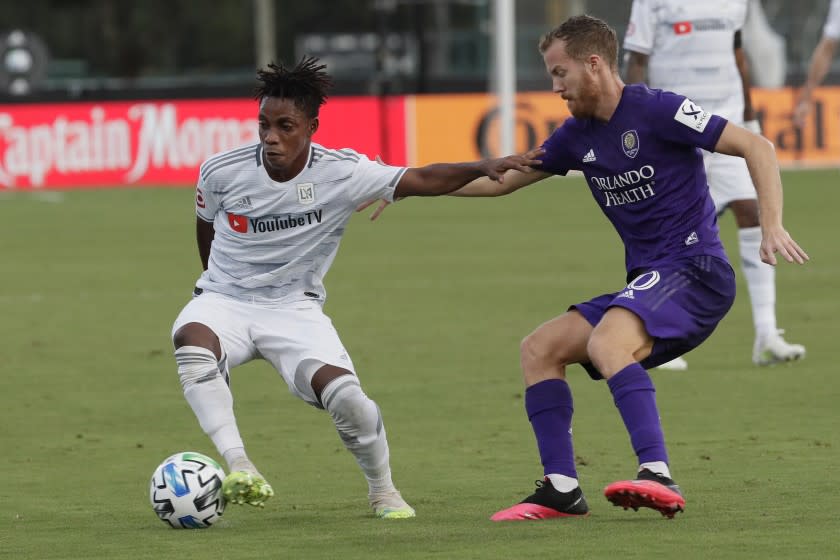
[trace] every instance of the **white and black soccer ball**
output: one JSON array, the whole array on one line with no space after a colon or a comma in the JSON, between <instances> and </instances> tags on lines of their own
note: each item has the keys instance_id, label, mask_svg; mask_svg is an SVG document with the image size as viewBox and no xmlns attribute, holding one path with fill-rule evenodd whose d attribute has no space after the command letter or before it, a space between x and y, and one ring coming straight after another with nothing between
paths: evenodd
<instances>
[{"instance_id":1,"label":"white and black soccer ball","mask_svg":"<svg viewBox=\"0 0 840 560\"><path fill-rule=\"evenodd\" d=\"M161 520L174 528L207 528L217 522L224 512L226 502L222 494L222 484L225 474L221 466L211 458L198 452L181 452L168 457L155 470L150 481L150 500L155 512Z\"/></svg>"}]
</instances>

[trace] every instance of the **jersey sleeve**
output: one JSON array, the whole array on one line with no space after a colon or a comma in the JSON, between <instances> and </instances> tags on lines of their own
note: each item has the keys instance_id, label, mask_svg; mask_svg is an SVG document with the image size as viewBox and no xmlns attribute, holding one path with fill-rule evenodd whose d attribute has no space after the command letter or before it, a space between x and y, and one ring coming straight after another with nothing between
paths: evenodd
<instances>
[{"instance_id":1,"label":"jersey sleeve","mask_svg":"<svg viewBox=\"0 0 840 560\"><path fill-rule=\"evenodd\" d=\"M372 161L363 154L359 154L359 160L353 175L352 187L350 191L350 197L353 204L358 204L376 199L382 199L393 202L395 187L408 168L387 165Z\"/></svg>"},{"instance_id":2,"label":"jersey sleeve","mask_svg":"<svg viewBox=\"0 0 840 560\"><path fill-rule=\"evenodd\" d=\"M840 0L831 0L828 14L823 29L823 37L835 40L840 39Z\"/></svg>"},{"instance_id":3,"label":"jersey sleeve","mask_svg":"<svg viewBox=\"0 0 840 560\"><path fill-rule=\"evenodd\" d=\"M573 119L568 119L560 127L556 129L542 145L542 149L546 152L540 157L542 164L534 168L558 175L566 175L568 171L575 168L576 163L567 149L571 137L570 122Z\"/></svg>"},{"instance_id":4,"label":"jersey sleeve","mask_svg":"<svg viewBox=\"0 0 840 560\"><path fill-rule=\"evenodd\" d=\"M674 143L695 146L709 151L713 151L728 121L724 118L711 113L684 96L669 92L661 91L657 103L649 106L649 112L646 118L652 125L653 129L663 138Z\"/></svg>"},{"instance_id":5,"label":"jersey sleeve","mask_svg":"<svg viewBox=\"0 0 840 560\"><path fill-rule=\"evenodd\" d=\"M199 172L199 178L196 186L195 203L196 215L201 219L207 222L213 222L218 209L218 199L214 194L209 184L211 180L204 178L203 165Z\"/></svg>"},{"instance_id":6,"label":"jersey sleeve","mask_svg":"<svg viewBox=\"0 0 840 560\"><path fill-rule=\"evenodd\" d=\"M627 50L649 55L653 52L654 48L655 19L650 0L633 0L630 18L624 40L623 47Z\"/></svg>"}]
</instances>

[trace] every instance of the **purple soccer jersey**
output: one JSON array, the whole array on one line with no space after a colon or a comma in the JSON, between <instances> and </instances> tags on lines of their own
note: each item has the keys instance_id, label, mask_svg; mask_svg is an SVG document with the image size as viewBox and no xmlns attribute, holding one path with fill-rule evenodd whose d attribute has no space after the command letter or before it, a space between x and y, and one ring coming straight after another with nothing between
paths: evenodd
<instances>
[{"instance_id":1,"label":"purple soccer jersey","mask_svg":"<svg viewBox=\"0 0 840 560\"><path fill-rule=\"evenodd\" d=\"M569 118L544 144L543 171L564 174L573 169L582 171L594 197L624 243L628 285L622 290L571 306L595 326L611 306L628 308L641 319L655 343L651 355L640 363L645 367L653 367L690 351L710 335L731 306L735 295L734 275L719 237L714 204L709 193L700 147L712 151L727 123L725 119L708 113L683 96L638 84L625 86L618 107L609 122ZM590 363L583 367L596 379L602 376Z\"/></svg>"},{"instance_id":2,"label":"purple soccer jersey","mask_svg":"<svg viewBox=\"0 0 840 560\"><path fill-rule=\"evenodd\" d=\"M714 205L709 192L700 148L712 151L728 121L706 112L683 96L665 91L648 89L644 84L625 85L618 107L611 119L605 123L591 119L568 118L543 144L542 170L563 176L570 170L581 170L594 197L624 243L627 272L650 269L662 263L696 255L709 255L727 259L719 237Z\"/></svg>"}]
</instances>

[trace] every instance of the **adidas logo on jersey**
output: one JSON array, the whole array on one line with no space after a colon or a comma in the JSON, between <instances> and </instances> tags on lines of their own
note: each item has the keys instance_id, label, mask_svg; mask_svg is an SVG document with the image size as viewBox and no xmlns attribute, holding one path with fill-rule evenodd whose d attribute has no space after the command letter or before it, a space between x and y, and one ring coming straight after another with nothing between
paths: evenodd
<instances>
[{"instance_id":1,"label":"adidas logo on jersey","mask_svg":"<svg viewBox=\"0 0 840 560\"><path fill-rule=\"evenodd\" d=\"M628 289L621 293L617 296L615 297L621 298L634 299L634 294L633 289Z\"/></svg>"},{"instance_id":2,"label":"adidas logo on jersey","mask_svg":"<svg viewBox=\"0 0 840 560\"><path fill-rule=\"evenodd\" d=\"M685 240L685 245L688 246L695 244L699 242L699 238L696 232L692 232Z\"/></svg>"},{"instance_id":3,"label":"adidas logo on jersey","mask_svg":"<svg viewBox=\"0 0 840 560\"><path fill-rule=\"evenodd\" d=\"M587 163L596 161L596 157L593 149L591 149L583 156L582 161L583 163Z\"/></svg>"},{"instance_id":4,"label":"adidas logo on jersey","mask_svg":"<svg viewBox=\"0 0 840 560\"><path fill-rule=\"evenodd\" d=\"M250 197L246 196L236 202L234 205L235 208L241 210L249 210L253 208Z\"/></svg>"}]
</instances>

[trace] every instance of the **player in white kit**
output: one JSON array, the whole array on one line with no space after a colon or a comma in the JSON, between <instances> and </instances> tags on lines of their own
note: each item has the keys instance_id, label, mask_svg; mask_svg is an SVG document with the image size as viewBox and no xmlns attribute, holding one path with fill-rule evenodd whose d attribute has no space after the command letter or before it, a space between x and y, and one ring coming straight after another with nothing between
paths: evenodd
<instances>
[{"instance_id":1,"label":"player in white kit","mask_svg":"<svg viewBox=\"0 0 840 560\"><path fill-rule=\"evenodd\" d=\"M829 10L824 25L821 39L816 46L812 55L806 81L798 95L794 110L793 120L796 125L800 127L804 125L805 119L812 107L813 101L812 97L814 89L821 84L831 66L831 61L835 54L840 37L840 0L831 0Z\"/></svg>"},{"instance_id":2,"label":"player in white kit","mask_svg":"<svg viewBox=\"0 0 840 560\"><path fill-rule=\"evenodd\" d=\"M746 18L748 0L705 0L699 3L680 0L634 0L629 24L623 45L627 53L626 81L630 83L647 81L651 87L672 91L685 95L707 110L755 132L761 133L750 102L746 61L741 44L740 30ZM752 359L758 366L804 358L806 349L801 345L787 343L776 325L775 298L775 269L762 262L759 256L761 233L756 192L744 159L717 153L704 152L704 163L711 194L719 214L728 208L732 211L737 225L742 269L750 296L755 332ZM660 367L667 369L686 369L687 363L681 357Z\"/></svg>"},{"instance_id":3,"label":"player in white kit","mask_svg":"<svg viewBox=\"0 0 840 560\"><path fill-rule=\"evenodd\" d=\"M275 65L258 72L259 142L215 155L202 164L196 190L197 244L204 271L197 282L193 299L184 307L174 323L172 333L178 371L185 396L199 422L225 460L230 472L222 486L227 501L262 506L274 490L248 458L235 418L229 380L230 369L256 358L265 359L279 372L295 396L329 413L343 442L359 463L369 486L369 501L377 517L392 519L415 517L415 510L405 502L392 483L387 440L379 408L361 389L352 361L329 318L321 311L326 297L323 279L335 256L347 222L359 204L370 199L447 194L484 175L498 181L508 169L529 170L539 152L471 163L435 164L419 168L394 167L377 163L350 149L330 150L311 141L331 80L316 59L306 57L293 69Z\"/></svg>"}]
</instances>

